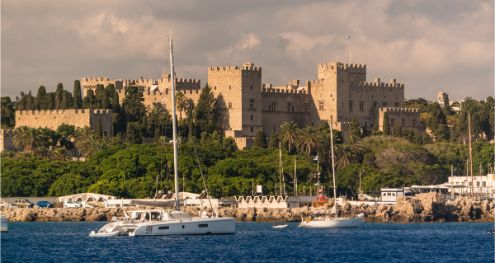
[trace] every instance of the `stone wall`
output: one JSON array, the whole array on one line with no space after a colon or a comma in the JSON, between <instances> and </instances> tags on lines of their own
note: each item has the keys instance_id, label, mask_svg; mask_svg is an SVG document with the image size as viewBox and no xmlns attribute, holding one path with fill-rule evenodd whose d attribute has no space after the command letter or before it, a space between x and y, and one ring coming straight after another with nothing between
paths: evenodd
<instances>
[{"instance_id":1,"label":"stone wall","mask_svg":"<svg viewBox=\"0 0 495 263\"><path fill-rule=\"evenodd\" d=\"M15 150L15 147L13 145L12 140L13 134L12 130L8 129L0 129L0 152L6 151L10 151Z\"/></svg>"},{"instance_id":2,"label":"stone wall","mask_svg":"<svg viewBox=\"0 0 495 263\"><path fill-rule=\"evenodd\" d=\"M419 109L411 108L382 107L378 108L378 129L383 132L385 114L387 114L389 121L389 125L390 129L395 129L400 127L402 128L413 129L419 131L424 130L420 122L420 118Z\"/></svg>"},{"instance_id":3,"label":"stone wall","mask_svg":"<svg viewBox=\"0 0 495 263\"><path fill-rule=\"evenodd\" d=\"M48 128L55 130L62 124L72 125L76 127L89 127L95 130L101 124L103 135L108 136L113 136L112 110L68 109L63 110L49 110L33 111L29 110L17 111L15 115L16 121L16 128L23 126L34 128Z\"/></svg>"}]
</instances>

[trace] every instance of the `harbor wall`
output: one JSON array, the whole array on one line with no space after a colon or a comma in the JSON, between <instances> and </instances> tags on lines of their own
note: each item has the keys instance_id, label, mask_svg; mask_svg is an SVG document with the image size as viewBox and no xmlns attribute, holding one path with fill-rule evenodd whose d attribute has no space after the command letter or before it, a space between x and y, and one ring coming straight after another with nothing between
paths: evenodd
<instances>
[{"instance_id":1,"label":"harbor wall","mask_svg":"<svg viewBox=\"0 0 495 263\"><path fill-rule=\"evenodd\" d=\"M364 213L364 220L370 222L398 222L402 223L417 222L493 222L495 209L493 200L480 200L464 197L460 197L454 200L446 200L441 194L435 193L419 194L412 198L400 197L396 204L371 204L364 203L352 206L350 202L345 201L340 205L339 216L352 217ZM2 214L10 221L110 221L114 217L122 217L125 211L130 211L138 208L11 208L1 207ZM291 208L244 208L226 207L218 209L219 215L225 217L234 217L239 221L280 222L293 222L300 221L304 217L330 210L333 205L331 200L327 205L315 208L311 207ZM197 217L201 211L199 207L186 207L186 210Z\"/></svg>"}]
</instances>

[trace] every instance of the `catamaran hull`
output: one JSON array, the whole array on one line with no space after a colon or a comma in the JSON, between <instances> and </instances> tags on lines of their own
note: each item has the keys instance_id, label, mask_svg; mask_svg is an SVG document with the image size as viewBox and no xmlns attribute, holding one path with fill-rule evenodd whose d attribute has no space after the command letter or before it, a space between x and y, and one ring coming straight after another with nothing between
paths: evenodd
<instances>
[{"instance_id":1,"label":"catamaran hull","mask_svg":"<svg viewBox=\"0 0 495 263\"><path fill-rule=\"evenodd\" d=\"M187 221L159 222L153 222L140 224L134 231L129 233L129 236L151 236L174 235L196 235L219 234L235 234L235 218L223 218L205 219L201 219Z\"/></svg>"},{"instance_id":2,"label":"catamaran hull","mask_svg":"<svg viewBox=\"0 0 495 263\"><path fill-rule=\"evenodd\" d=\"M330 220L312 221L304 221L300 223L299 227L304 228L313 229L334 228L354 228L358 227L361 221L358 219L328 219Z\"/></svg>"}]
</instances>

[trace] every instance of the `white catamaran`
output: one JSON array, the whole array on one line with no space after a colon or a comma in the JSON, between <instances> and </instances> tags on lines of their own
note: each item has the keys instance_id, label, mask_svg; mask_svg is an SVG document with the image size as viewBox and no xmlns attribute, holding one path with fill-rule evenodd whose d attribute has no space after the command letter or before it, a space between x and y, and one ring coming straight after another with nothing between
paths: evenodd
<instances>
[{"instance_id":1,"label":"white catamaran","mask_svg":"<svg viewBox=\"0 0 495 263\"><path fill-rule=\"evenodd\" d=\"M173 45L171 36L169 41L170 55L170 68L172 80L172 88L171 92L172 96L173 138L174 166L175 198L175 211L155 210L147 210L133 211L130 217L126 216L126 219L119 221L107 224L97 232L92 232L89 236L111 236L118 235L141 236L182 235L228 234L234 234L236 230L235 218L231 217L218 217L217 213L211 217L206 216L198 217L193 217L188 213L180 211L179 202L178 163L176 115L175 84L175 79L173 59Z\"/></svg>"},{"instance_id":2,"label":"white catamaran","mask_svg":"<svg viewBox=\"0 0 495 263\"><path fill-rule=\"evenodd\" d=\"M362 220L358 218L354 218L338 217L338 206L336 196L335 166L334 159L334 149L333 138L332 121L329 122L330 127L331 151L332 168L333 184L334 211L334 216L328 215L317 215L310 219L305 220L303 217L301 224L300 222L299 227L304 228L352 228L357 227Z\"/></svg>"}]
</instances>

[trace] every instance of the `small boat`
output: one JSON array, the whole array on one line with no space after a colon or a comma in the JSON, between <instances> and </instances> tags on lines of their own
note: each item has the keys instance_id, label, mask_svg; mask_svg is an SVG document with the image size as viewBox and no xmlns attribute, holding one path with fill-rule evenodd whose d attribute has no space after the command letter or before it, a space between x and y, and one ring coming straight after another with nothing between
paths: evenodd
<instances>
[{"instance_id":1,"label":"small boat","mask_svg":"<svg viewBox=\"0 0 495 263\"><path fill-rule=\"evenodd\" d=\"M0 232L7 232L8 230L8 221L6 217L2 215L1 214L0 221Z\"/></svg>"},{"instance_id":2,"label":"small boat","mask_svg":"<svg viewBox=\"0 0 495 263\"><path fill-rule=\"evenodd\" d=\"M329 123L330 128L331 150L331 163L332 167L333 187L333 195L334 205L332 211L334 215L333 217L327 214L320 215L316 215L312 217L306 219L302 218L301 222L298 227L305 228L315 229L328 228L353 228L358 227L364 214L357 215L359 216L355 218L338 217L338 204L336 198L337 194L336 189L335 171L334 148L332 125L331 120ZM321 200L325 200L322 195Z\"/></svg>"},{"instance_id":3,"label":"small boat","mask_svg":"<svg viewBox=\"0 0 495 263\"><path fill-rule=\"evenodd\" d=\"M277 229L282 229L287 227L289 225L287 224L281 224L277 225L273 225L272 228Z\"/></svg>"},{"instance_id":4,"label":"small boat","mask_svg":"<svg viewBox=\"0 0 495 263\"><path fill-rule=\"evenodd\" d=\"M123 236L128 236L130 232L134 231L137 227L137 223L127 219L119 221L118 221L106 224L100 229L97 232L93 231L88 235L91 237L102 237Z\"/></svg>"},{"instance_id":5,"label":"small boat","mask_svg":"<svg viewBox=\"0 0 495 263\"><path fill-rule=\"evenodd\" d=\"M487 232L492 235L495 235L495 228L494 228L490 230Z\"/></svg>"}]
</instances>

